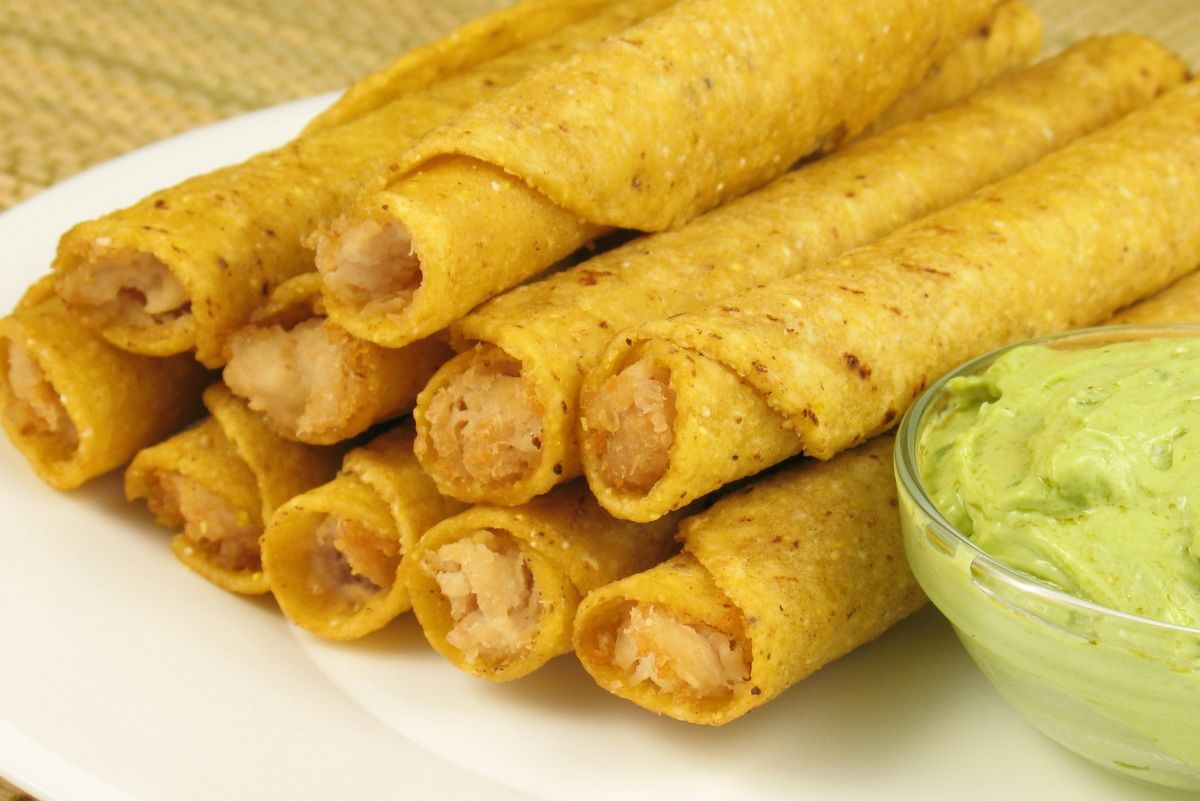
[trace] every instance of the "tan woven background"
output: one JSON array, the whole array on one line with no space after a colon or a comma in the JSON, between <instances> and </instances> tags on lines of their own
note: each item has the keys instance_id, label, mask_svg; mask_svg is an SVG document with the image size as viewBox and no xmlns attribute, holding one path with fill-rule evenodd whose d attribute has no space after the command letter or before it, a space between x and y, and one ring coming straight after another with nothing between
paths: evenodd
<instances>
[{"instance_id":1,"label":"tan woven background","mask_svg":"<svg viewBox=\"0 0 1200 801\"><path fill-rule=\"evenodd\" d=\"M87 167L168 135L249 110L333 89L384 63L400 51L441 34L462 21L504 4L504 0L191 0L0 0L0 210ZM1200 0L1028 0L1047 20L1047 49L1054 50L1089 33L1131 30L1154 35L1183 55L1194 69L1200 68ZM0 779L0 801L23 801L31 798Z\"/></svg>"}]
</instances>

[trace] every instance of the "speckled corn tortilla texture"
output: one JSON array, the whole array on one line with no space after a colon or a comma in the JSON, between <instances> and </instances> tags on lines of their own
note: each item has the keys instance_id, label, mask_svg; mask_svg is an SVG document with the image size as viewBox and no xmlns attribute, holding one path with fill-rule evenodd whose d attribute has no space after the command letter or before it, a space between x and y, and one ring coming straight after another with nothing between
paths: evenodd
<instances>
[{"instance_id":1,"label":"speckled corn tortilla texture","mask_svg":"<svg viewBox=\"0 0 1200 801\"><path fill-rule=\"evenodd\" d=\"M192 304L186 323L166 329L110 325L98 329L119 348L159 357L195 349L198 360L213 368L223 364L225 340L279 284L293 276L314 269L312 254L304 245L305 238L371 185L383 186L406 148L430 129L526 74L608 34L614 25L585 21L467 70L418 87L343 125L323 128L237 165L202 175L153 194L134 205L76 226L61 238L54 270L67 274L86 263L131 252L149 253L165 264L185 288ZM582 3L566 3L564 7L591 7ZM619 16L621 26L628 25L628 14Z\"/></svg>"},{"instance_id":2,"label":"speckled corn tortilla texture","mask_svg":"<svg viewBox=\"0 0 1200 801\"><path fill-rule=\"evenodd\" d=\"M906 563L896 506L896 493L891 464L892 438L886 435L826 462L804 461L772 474L722 500L707 511L684 521L679 530L685 550L667 581L650 583L651 576L668 574L663 568L600 589L586 600L577 619L576 642L584 665L604 688L649 709L687 722L722 725L769 701L816 670L874 638L923 605L926 601ZM601 628L615 626L617 610L631 602L656 603L718 628L743 643L750 656L750 678L724 699L701 701L659 692L644 684L627 687L602 647Z\"/></svg>"},{"instance_id":3,"label":"speckled corn tortilla texture","mask_svg":"<svg viewBox=\"0 0 1200 801\"><path fill-rule=\"evenodd\" d=\"M991 15L996 1L874 0L861 3L830 4L808 0L682 0L587 51L535 73L427 136L403 160L407 170L441 155L457 153L498 165L529 182L557 204L594 223L650 231L675 226L776 176L805 154L829 149L862 130Z\"/></svg>"},{"instance_id":4,"label":"speckled corn tortilla texture","mask_svg":"<svg viewBox=\"0 0 1200 801\"><path fill-rule=\"evenodd\" d=\"M0 418L10 439L40 477L57 490L73 489L128 462L138 451L167 437L202 415L201 392L213 376L186 354L161 360L120 351L80 323L42 281L37 300L31 299L0 321ZM69 449L54 435L24 429L5 408L14 401L8 378L7 340L23 344L57 394L78 435L78 446Z\"/></svg>"},{"instance_id":5,"label":"speckled corn tortilla texture","mask_svg":"<svg viewBox=\"0 0 1200 801\"><path fill-rule=\"evenodd\" d=\"M550 35L562 28L587 17L608 4L613 0L523 0L468 23L440 39L401 55L386 67L359 80L306 126L304 134L342 124L375 110L400 95L419 90L428 85L474 68L485 62Z\"/></svg>"},{"instance_id":6,"label":"speckled corn tortilla texture","mask_svg":"<svg viewBox=\"0 0 1200 801\"><path fill-rule=\"evenodd\" d=\"M680 224L783 173L803 155L829 150L861 131L990 16L996 0L968 0L955 4L885 0L834 6L806 0L681 0L591 48L539 71L424 137L402 160L403 176L384 192L361 201L351 217L403 223L421 263L421 283L404 309L351 305L325 293L330 316L358 336L395 348L444 327L479 303L549 267L610 225L652 232Z\"/></svg>"},{"instance_id":7,"label":"speckled corn tortilla texture","mask_svg":"<svg viewBox=\"0 0 1200 801\"><path fill-rule=\"evenodd\" d=\"M1165 289L1117 313L1109 322L1113 324L1173 323L1200 323L1200 272L1194 272L1175 282Z\"/></svg>"},{"instance_id":8,"label":"speckled corn tortilla texture","mask_svg":"<svg viewBox=\"0 0 1200 801\"><path fill-rule=\"evenodd\" d=\"M941 62L934 65L921 83L898 99L870 126L867 133L878 133L933 109L946 105L948 99L962 98L998 77L1028 64L1041 51L1043 27L1041 19L1033 9L1019 0L1012 0L1004 3Z\"/></svg>"},{"instance_id":9,"label":"speckled corn tortilla texture","mask_svg":"<svg viewBox=\"0 0 1200 801\"><path fill-rule=\"evenodd\" d=\"M1181 79L1182 66L1171 53L1143 37L1121 36L1085 40L1058 57L980 91L963 102L832 154L695 220L683 228L633 241L569 270L502 294L451 325L455 346L463 350L476 342L491 343L521 363L524 376L545 414L541 460L530 476L469 499L504 504L519 503L581 472L576 426L582 374L594 366L614 333L632 325L694 309L753 286L819 264L849 248L863 244L1029 164L1047 152L1110 121ZM425 391L426 400L470 357L464 356L438 373ZM419 399L417 415L419 433L424 410Z\"/></svg>"},{"instance_id":10,"label":"speckled corn tortilla texture","mask_svg":"<svg viewBox=\"0 0 1200 801\"><path fill-rule=\"evenodd\" d=\"M657 339L693 351L725 367L725 376L708 387L714 417L705 423L716 432L729 423L720 416L723 395L750 386L760 399L756 411L741 410L738 425L794 438L797 451L825 459L894 425L907 405L937 376L975 354L1040 333L1103 322L1116 310L1165 286L1200 263L1200 216L1181 212L1200 202L1200 84L1192 81L1097 133L1072 144L964 202L916 222L875 243L847 253L828 264L724 300L704 310L653 323L625 335L605 357L609 369L621 363L625 344ZM744 475L728 450L705 446L679 456L691 472L709 476L709 483L690 487L697 496ZM672 506L639 510L642 519ZM702 471L690 463L698 459L710 467Z\"/></svg>"},{"instance_id":11,"label":"speckled corn tortilla texture","mask_svg":"<svg viewBox=\"0 0 1200 801\"><path fill-rule=\"evenodd\" d=\"M193 478L217 494L236 502L235 506L261 527L278 507L290 499L333 478L345 449L312 446L286 440L273 433L263 420L220 383L209 386L203 393L203 403L210 413L199 435L194 428L138 453L125 473L125 492L128 499L148 499L161 491L155 474L173 471ZM269 590L263 570L231 570L218 563L181 533L173 539L173 551L188 567L224 589L241 594L262 594ZM171 525L171 521L159 520L163 525ZM213 434L214 426L221 436Z\"/></svg>"},{"instance_id":12,"label":"speckled corn tortilla texture","mask_svg":"<svg viewBox=\"0 0 1200 801\"><path fill-rule=\"evenodd\" d=\"M246 521L262 526L262 503L254 473L239 455L237 447L225 434L220 423L210 415L198 424L158 444L140 451L129 465L124 478L126 498L131 501L145 499L160 526L175 528L179 522L160 514L163 492L160 479L163 474L172 473L187 477L223 498ZM173 535L171 543L173 553L189 568L206 579L231 592L250 595L262 594L268 591L265 575L259 570L233 571L218 564L184 534Z\"/></svg>"},{"instance_id":13,"label":"speckled corn tortilla texture","mask_svg":"<svg viewBox=\"0 0 1200 801\"><path fill-rule=\"evenodd\" d=\"M261 516L264 521L269 519L274 510L293 497L329 480L335 475L345 450L344 446L313 446L286 440L273 433L259 415L251 411L241 399L237 398L222 384L214 384L205 390L203 400L210 413L220 424L225 434L236 447L240 458L253 470L262 504Z\"/></svg>"},{"instance_id":14,"label":"speckled corn tortilla texture","mask_svg":"<svg viewBox=\"0 0 1200 801\"><path fill-rule=\"evenodd\" d=\"M342 474L331 481L292 499L277 510L266 527L261 541L263 566L272 593L289 620L314 634L337 641L356 639L381 627L409 608L407 595L401 582L374 593L357 606L333 592L314 592L311 573L315 549L327 546L318 543L315 533L328 516L354 523L386 541L397 540L397 531L386 504L372 489L352 475Z\"/></svg>"},{"instance_id":15,"label":"speckled corn tortilla texture","mask_svg":"<svg viewBox=\"0 0 1200 801\"><path fill-rule=\"evenodd\" d=\"M311 553L316 544L314 532L327 515L353 520L381 537L398 541L402 558L414 549L421 534L440 521L464 510L465 505L440 494L428 476L421 470L413 454L414 428L408 421L375 438L369 445L347 452L340 474L330 482L293 498L274 513L263 535L263 564L271 589L285 614L298 625L322 637L335 640L354 640L378 629L411 608L406 588L398 573L396 582L367 599L360 608L350 608L327 594L311 592Z\"/></svg>"},{"instance_id":16,"label":"speckled corn tortilla texture","mask_svg":"<svg viewBox=\"0 0 1200 801\"><path fill-rule=\"evenodd\" d=\"M614 663L613 650L618 628L626 611L635 605L654 606L670 610L679 620L707 625L729 636L747 654L749 650L742 614L691 553L683 551L651 569L637 573L598 588L584 598L575 617L573 647L582 665L600 687L653 712L689 722L710 723L723 713L728 699L713 698L707 699L685 698L662 692L650 682L630 683L628 675Z\"/></svg>"},{"instance_id":17,"label":"speckled corn tortilla texture","mask_svg":"<svg viewBox=\"0 0 1200 801\"><path fill-rule=\"evenodd\" d=\"M417 619L431 645L460 669L493 681L508 681L531 673L552 658L571 650L572 625L580 599L593 589L664 561L675 549L673 536L680 516L668 516L647 526L616 520L598 506L581 480L562 486L519 507L476 506L431 528L402 563L402 571ZM540 619L533 643L523 655L500 664L467 661L464 654L445 640L453 624L448 605L435 580L420 567L421 555L482 530L506 533L518 544L538 590Z\"/></svg>"}]
</instances>

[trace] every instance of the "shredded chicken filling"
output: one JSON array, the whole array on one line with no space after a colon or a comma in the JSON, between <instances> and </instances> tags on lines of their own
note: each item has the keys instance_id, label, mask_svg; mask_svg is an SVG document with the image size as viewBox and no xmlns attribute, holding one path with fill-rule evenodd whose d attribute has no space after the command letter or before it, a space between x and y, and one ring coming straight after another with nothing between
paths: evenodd
<instances>
[{"instance_id":1,"label":"shredded chicken filling","mask_svg":"<svg viewBox=\"0 0 1200 801\"><path fill-rule=\"evenodd\" d=\"M749 666L740 644L731 636L699 621L685 620L672 611L653 604L639 605L630 606L622 617L613 646L613 664L626 673L632 685L649 681L662 692L698 698L713 698L731 693L733 688L749 680Z\"/></svg>"},{"instance_id":2,"label":"shredded chicken filling","mask_svg":"<svg viewBox=\"0 0 1200 801\"><path fill-rule=\"evenodd\" d=\"M289 330L279 326L243 329L231 342L230 356L223 373L224 381L235 394L245 399L252 409L261 413L280 429L301 434L316 432L341 423L353 379L343 368L345 357L342 343L327 336L320 319L303 321Z\"/></svg>"},{"instance_id":3,"label":"shredded chicken filling","mask_svg":"<svg viewBox=\"0 0 1200 801\"><path fill-rule=\"evenodd\" d=\"M541 410L520 371L520 363L491 347L434 394L430 401L425 417L427 441L437 456L433 469L443 479L454 484L476 483L487 486L513 481L529 474L538 464L541 451L543 426Z\"/></svg>"},{"instance_id":4,"label":"shredded chicken filling","mask_svg":"<svg viewBox=\"0 0 1200 801\"><path fill-rule=\"evenodd\" d=\"M341 228L339 235L324 240L319 246L318 261L325 286L342 302L361 307L375 303L406 306L421 282L421 263L414 250L412 239L405 227L397 222L380 223L374 220L363 220Z\"/></svg>"},{"instance_id":5,"label":"shredded chicken filling","mask_svg":"<svg viewBox=\"0 0 1200 801\"><path fill-rule=\"evenodd\" d=\"M171 525L182 527L184 535L206 550L221 567L236 571L261 569L261 553L259 543L261 527L250 512L238 508L223 496L187 476L173 472L159 473L158 482L162 492L150 495L151 508L156 516Z\"/></svg>"},{"instance_id":6,"label":"shredded chicken filling","mask_svg":"<svg viewBox=\"0 0 1200 801\"><path fill-rule=\"evenodd\" d=\"M311 590L314 594L335 593L353 604L360 604L382 590L389 590L394 584L401 557L400 541L380 537L366 527L354 521L328 514L314 532L316 542L310 556Z\"/></svg>"},{"instance_id":7,"label":"shredded chicken filling","mask_svg":"<svg viewBox=\"0 0 1200 801\"><path fill-rule=\"evenodd\" d=\"M54 435L67 448L74 449L78 444L77 430L66 411L61 398L25 345L15 340L4 340L0 345L0 350L7 366L6 373L10 402L7 412L24 434Z\"/></svg>"},{"instance_id":8,"label":"shredded chicken filling","mask_svg":"<svg viewBox=\"0 0 1200 801\"><path fill-rule=\"evenodd\" d=\"M643 358L635 362L607 380L587 401L584 413L590 445L598 456L597 468L602 478L613 487L647 492L666 473L669 463L669 451L674 440L675 400L668 369Z\"/></svg>"},{"instance_id":9,"label":"shredded chicken filling","mask_svg":"<svg viewBox=\"0 0 1200 801\"><path fill-rule=\"evenodd\" d=\"M93 324L140 327L150 327L167 324L190 311L190 299L185 288L168 268L158 259L150 254L135 252L122 259L103 259L87 263L61 277L56 288L65 301Z\"/></svg>"},{"instance_id":10,"label":"shredded chicken filling","mask_svg":"<svg viewBox=\"0 0 1200 801\"><path fill-rule=\"evenodd\" d=\"M449 605L453 626L446 636L446 642L461 651L469 662L503 663L519 656L531 645L538 624L539 596L530 571L515 543L490 531L479 531L471 537L454 541L426 554L422 561L422 568L435 579Z\"/></svg>"}]
</instances>

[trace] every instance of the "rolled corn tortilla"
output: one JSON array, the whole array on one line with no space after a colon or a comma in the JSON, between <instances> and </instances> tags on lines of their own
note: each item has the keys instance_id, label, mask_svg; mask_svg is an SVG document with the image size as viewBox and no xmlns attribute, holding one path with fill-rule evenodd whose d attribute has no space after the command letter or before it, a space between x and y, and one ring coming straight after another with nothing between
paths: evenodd
<instances>
[{"instance_id":1,"label":"rolled corn tortilla","mask_svg":"<svg viewBox=\"0 0 1200 801\"><path fill-rule=\"evenodd\" d=\"M385 348L357 338L319 314L319 282L316 273L305 273L282 284L268 302L229 340L229 356L223 371L223 380L233 393L247 401L251 409L262 414L269 426L282 437L311 444L331 444L352 438L379 422L393 419L412 410L418 394L439 366L453 354L443 333L395 349Z\"/></svg>"},{"instance_id":2,"label":"rolled corn tortilla","mask_svg":"<svg viewBox=\"0 0 1200 801\"><path fill-rule=\"evenodd\" d=\"M906 564L896 510L891 435L884 435L824 462L808 461L782 467L681 525L682 553L656 567L605 586L588 595L576 615L574 642L580 661L601 687L652 711L692 723L723 724L764 703L829 662L873 638L921 606L924 600ZM1194 273L1115 316L1111 322L1189 322L1200 320L1200 273Z\"/></svg>"},{"instance_id":3,"label":"rolled corn tortilla","mask_svg":"<svg viewBox=\"0 0 1200 801\"><path fill-rule=\"evenodd\" d=\"M862 131L993 13L997 0L881 2L832 6L812 0L681 0L590 49L538 71L424 137L403 159L399 178L384 191L366 195L317 237L317 259L330 317L356 335L393 348L438 331L482 301L550 266L609 226L653 232L678 225L785 172L800 157L828 150ZM637 102L629 102L629 86L638 87Z\"/></svg>"},{"instance_id":4,"label":"rolled corn tortilla","mask_svg":"<svg viewBox=\"0 0 1200 801\"><path fill-rule=\"evenodd\" d=\"M438 522L464 510L465 505L441 495L418 465L412 452L414 433L411 422L402 424L346 455L340 474L330 482L291 499L273 514L262 537L262 562L271 590L286 616L296 624L319 636L334 640L354 640L380 628L411 607L404 582L399 579L399 566L426 530Z\"/></svg>"},{"instance_id":5,"label":"rolled corn tortilla","mask_svg":"<svg viewBox=\"0 0 1200 801\"><path fill-rule=\"evenodd\" d=\"M1177 59L1155 43L1139 37L1119 36L1085 40L1053 59L1001 81L954 106L850 146L776 180L773 184L697 219L681 229L636 240L571 269L499 296L452 325L451 333L462 353L439 370L419 398L416 411L418 457L444 493L464 500L509 505L523 502L580 473L577 427L582 374L594 367L615 331L704 306L723 297L820 264L850 248L874 240L901 225L957 201L1148 101L1164 84L1178 82L1182 69ZM635 459L655 452L644 445L669 431L665 417L615 443ZM648 407L665 404L667 392L650 385L647 396L628 400ZM650 481L666 466L660 450L659 464L636 467Z\"/></svg>"},{"instance_id":6,"label":"rolled corn tortilla","mask_svg":"<svg viewBox=\"0 0 1200 801\"><path fill-rule=\"evenodd\" d=\"M205 389L203 400L211 415L199 424L137 454L125 473L125 493L128 500L144 499L159 525L182 531L171 539L172 552L187 566L211 582L231 592L250 595L266 593L269 587L262 569L259 541L264 525L276 508L295 496L332 479L343 451L300 444L279 438L221 383Z\"/></svg>"},{"instance_id":7,"label":"rolled corn tortilla","mask_svg":"<svg viewBox=\"0 0 1200 801\"><path fill-rule=\"evenodd\" d=\"M865 133L876 134L946 105L951 101L967 97L975 90L990 83L999 77L1029 64L1041 49L1043 28L1041 19L1033 9L1019 0L1009 0L996 8L995 12L939 63L934 65L921 83L895 101L869 128Z\"/></svg>"},{"instance_id":8,"label":"rolled corn tortilla","mask_svg":"<svg viewBox=\"0 0 1200 801\"><path fill-rule=\"evenodd\" d=\"M127 462L138 451L165 438L204 413L199 396L212 375L187 355L158 359L129 354L112 346L77 320L53 293L53 279L47 278L35 283L12 313L0 321L0 418L10 439L40 477L57 490L72 489Z\"/></svg>"},{"instance_id":9,"label":"rolled corn tortilla","mask_svg":"<svg viewBox=\"0 0 1200 801\"><path fill-rule=\"evenodd\" d=\"M446 78L475 68L490 60L554 34L561 29L596 13L614 0L522 0L462 25L451 33L428 44L404 53L386 67L357 81L331 105L307 124L303 133L308 134L346 123L373 111L406 93L417 91Z\"/></svg>"},{"instance_id":10,"label":"rolled corn tortilla","mask_svg":"<svg viewBox=\"0 0 1200 801\"><path fill-rule=\"evenodd\" d=\"M1200 323L1200 272L1194 272L1176 281L1165 289L1117 313L1109 322L1115 324L1172 323Z\"/></svg>"},{"instance_id":11,"label":"rolled corn tortilla","mask_svg":"<svg viewBox=\"0 0 1200 801\"><path fill-rule=\"evenodd\" d=\"M415 615L432 647L462 670L493 681L507 681L529 674L553 658L570 650L573 618L580 599L596 587L659 563L674 550L675 516L644 525L614 520L597 505L582 481L575 481L515 509L478 505L429 529L403 563L402 572Z\"/></svg>"},{"instance_id":12,"label":"rolled corn tortilla","mask_svg":"<svg viewBox=\"0 0 1200 801\"><path fill-rule=\"evenodd\" d=\"M654 568L597 589L585 598L576 615L574 645L582 664L602 688L654 712L692 723L722 725L765 703L825 665L875 638L926 602L906 563L897 511L889 435L824 462L806 460L772 474L717 502L707 511L682 522L683 553Z\"/></svg>"},{"instance_id":13,"label":"rolled corn tortilla","mask_svg":"<svg viewBox=\"0 0 1200 801\"><path fill-rule=\"evenodd\" d=\"M292 276L313 269L313 256L304 243L313 230L369 186L382 186L397 167L399 157L420 135L528 73L597 41L664 5L669 0L634 0L606 5L571 0L533 4L530 14L512 14L512 23L537 18L537 8L560 6L554 21L578 14L579 21L521 45L526 37L504 25L480 27L444 48L431 47L412 57L419 66L402 72L409 77L396 86L401 95L340 125L321 128L240 164L202 175L155 193L129 207L77 225L61 238L55 263L59 293L77 315L121 349L163 357L195 349L198 360L213 368L223 364L227 339L275 287ZM517 47L467 69L463 53L478 45L481 53L492 53L496 43ZM369 97L382 100L384 88L364 88ZM452 49L454 58L444 64L438 60ZM553 28L538 20L533 30ZM500 32L493 41L488 31Z\"/></svg>"},{"instance_id":14,"label":"rolled corn tortilla","mask_svg":"<svg viewBox=\"0 0 1200 801\"><path fill-rule=\"evenodd\" d=\"M585 381L582 409L584 471L601 504L619 517L647 521L727 483L799 452L825 459L892 426L913 398L936 376L973 355L1036 334L1104 321L1121 307L1160 289L1200 263L1200 216L1177 212L1200 202L1200 84L1192 80L1097 133L1075 142L957 205L919 220L879 241L847 253L824 266L722 300L719 304L623 332ZM632 459L622 443L653 423L658 437ZM650 409L636 408L631 401L655 390L660 395Z\"/></svg>"}]
</instances>

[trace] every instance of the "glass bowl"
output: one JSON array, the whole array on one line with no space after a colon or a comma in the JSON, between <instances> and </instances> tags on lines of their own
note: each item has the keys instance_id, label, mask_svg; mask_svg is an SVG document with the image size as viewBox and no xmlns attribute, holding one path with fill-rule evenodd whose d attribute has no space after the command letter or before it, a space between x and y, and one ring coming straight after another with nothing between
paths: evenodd
<instances>
[{"instance_id":1,"label":"glass bowl","mask_svg":"<svg viewBox=\"0 0 1200 801\"><path fill-rule=\"evenodd\" d=\"M970 361L937 381L914 403L900 423L895 450L895 465L905 548L913 573L930 599L949 620L968 653L1002 695L1045 735L1098 764L1130 777L1170 787L1200 791L1200 629L1173 625L1127 614L1080 599L1000 563L952 526L932 504L917 468L922 427L946 402L945 386L953 377L979 373L1014 345ZM1043 337L1019 344L1042 344L1060 348L1087 348L1115 342L1158 337L1200 336L1200 326L1138 326L1094 328Z\"/></svg>"}]
</instances>

